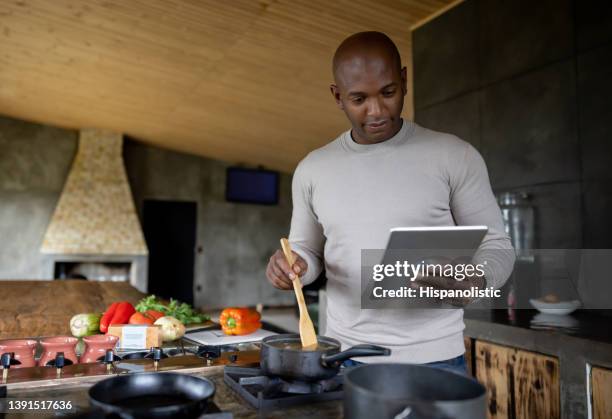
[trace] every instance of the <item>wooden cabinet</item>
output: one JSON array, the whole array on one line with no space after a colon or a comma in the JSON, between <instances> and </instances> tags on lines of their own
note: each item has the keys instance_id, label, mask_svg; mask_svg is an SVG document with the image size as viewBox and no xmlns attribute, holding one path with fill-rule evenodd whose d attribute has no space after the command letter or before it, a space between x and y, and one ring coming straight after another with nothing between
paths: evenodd
<instances>
[{"instance_id":1,"label":"wooden cabinet","mask_svg":"<svg viewBox=\"0 0 612 419\"><path fill-rule=\"evenodd\" d=\"M487 388L488 398L488 417L498 419L504 418L531 419L537 419L541 418L554 419L560 417L560 407L559 364L556 358L536 353L481 341L475 341L475 366L476 378Z\"/></svg>"},{"instance_id":2,"label":"wooden cabinet","mask_svg":"<svg viewBox=\"0 0 612 419\"><path fill-rule=\"evenodd\" d=\"M612 370L599 367L593 367L591 371L592 404L593 408L593 419L607 419L612 417Z\"/></svg>"},{"instance_id":3,"label":"wooden cabinet","mask_svg":"<svg viewBox=\"0 0 612 419\"><path fill-rule=\"evenodd\" d=\"M483 384L487 390L487 415L489 418L502 419L512 417L510 413L513 412L513 406L511 394L513 384L511 378L511 359L514 349L480 341L476 341L475 347L476 369L476 379Z\"/></svg>"},{"instance_id":4,"label":"wooden cabinet","mask_svg":"<svg viewBox=\"0 0 612 419\"><path fill-rule=\"evenodd\" d=\"M473 366L474 358L473 354L474 350L474 344L473 346L474 339L467 336L464 337L465 351L465 359L468 373L470 376L474 376L474 364Z\"/></svg>"},{"instance_id":5,"label":"wooden cabinet","mask_svg":"<svg viewBox=\"0 0 612 419\"><path fill-rule=\"evenodd\" d=\"M514 355L514 365L513 370L514 374L515 418L560 418L560 387L559 364L556 358L518 349Z\"/></svg>"}]
</instances>

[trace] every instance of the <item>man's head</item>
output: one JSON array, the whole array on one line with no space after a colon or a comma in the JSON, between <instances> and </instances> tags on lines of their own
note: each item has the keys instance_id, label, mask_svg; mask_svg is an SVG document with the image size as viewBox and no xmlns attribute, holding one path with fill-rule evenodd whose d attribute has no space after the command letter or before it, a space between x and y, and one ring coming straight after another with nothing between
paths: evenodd
<instances>
[{"instance_id":1,"label":"man's head","mask_svg":"<svg viewBox=\"0 0 612 419\"><path fill-rule=\"evenodd\" d=\"M333 63L333 71L335 83L331 84L330 88L339 108L343 110L352 124L352 136L357 143L370 144L385 141L397 133L401 127L401 113L406 92L406 67L402 68L399 52L391 39L381 32L361 32L350 36L342 42L334 54Z\"/></svg>"}]
</instances>

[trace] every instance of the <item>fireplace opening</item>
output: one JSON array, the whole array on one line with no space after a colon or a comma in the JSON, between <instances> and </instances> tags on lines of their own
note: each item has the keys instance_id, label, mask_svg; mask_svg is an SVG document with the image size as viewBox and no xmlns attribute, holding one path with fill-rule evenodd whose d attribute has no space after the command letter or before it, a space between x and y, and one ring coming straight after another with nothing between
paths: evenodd
<instances>
[{"instance_id":1,"label":"fireplace opening","mask_svg":"<svg viewBox=\"0 0 612 419\"><path fill-rule=\"evenodd\" d=\"M132 264L131 262L92 262L86 261L82 262L76 261L56 261L54 267L54 278L59 280L66 279L77 279L97 281L104 281L121 282L130 281Z\"/></svg>"}]
</instances>

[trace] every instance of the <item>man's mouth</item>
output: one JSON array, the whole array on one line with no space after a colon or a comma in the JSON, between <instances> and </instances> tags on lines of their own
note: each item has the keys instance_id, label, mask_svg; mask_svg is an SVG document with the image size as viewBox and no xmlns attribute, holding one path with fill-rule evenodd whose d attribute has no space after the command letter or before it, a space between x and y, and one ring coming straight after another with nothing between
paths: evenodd
<instances>
[{"instance_id":1,"label":"man's mouth","mask_svg":"<svg viewBox=\"0 0 612 419\"><path fill-rule=\"evenodd\" d=\"M378 130L382 128L386 125L388 121L387 120L383 120L381 121L377 121L365 124L366 128L367 128L370 130Z\"/></svg>"}]
</instances>

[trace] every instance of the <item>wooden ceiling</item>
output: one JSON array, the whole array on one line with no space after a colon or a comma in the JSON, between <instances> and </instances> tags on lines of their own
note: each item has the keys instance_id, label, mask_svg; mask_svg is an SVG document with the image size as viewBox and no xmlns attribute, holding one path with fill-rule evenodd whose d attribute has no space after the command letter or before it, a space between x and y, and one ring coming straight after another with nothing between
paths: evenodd
<instances>
[{"instance_id":1,"label":"wooden ceiling","mask_svg":"<svg viewBox=\"0 0 612 419\"><path fill-rule=\"evenodd\" d=\"M0 0L0 114L68 128L94 127L115 130L150 144L203 156L290 172L306 153L330 141L349 127L343 113L336 108L329 92L331 58L336 47L347 36L357 31L376 30L385 32L397 43L405 63L411 68L410 27L454 3L450 0L278 0ZM412 89L410 85L405 116L412 117Z\"/></svg>"}]
</instances>

